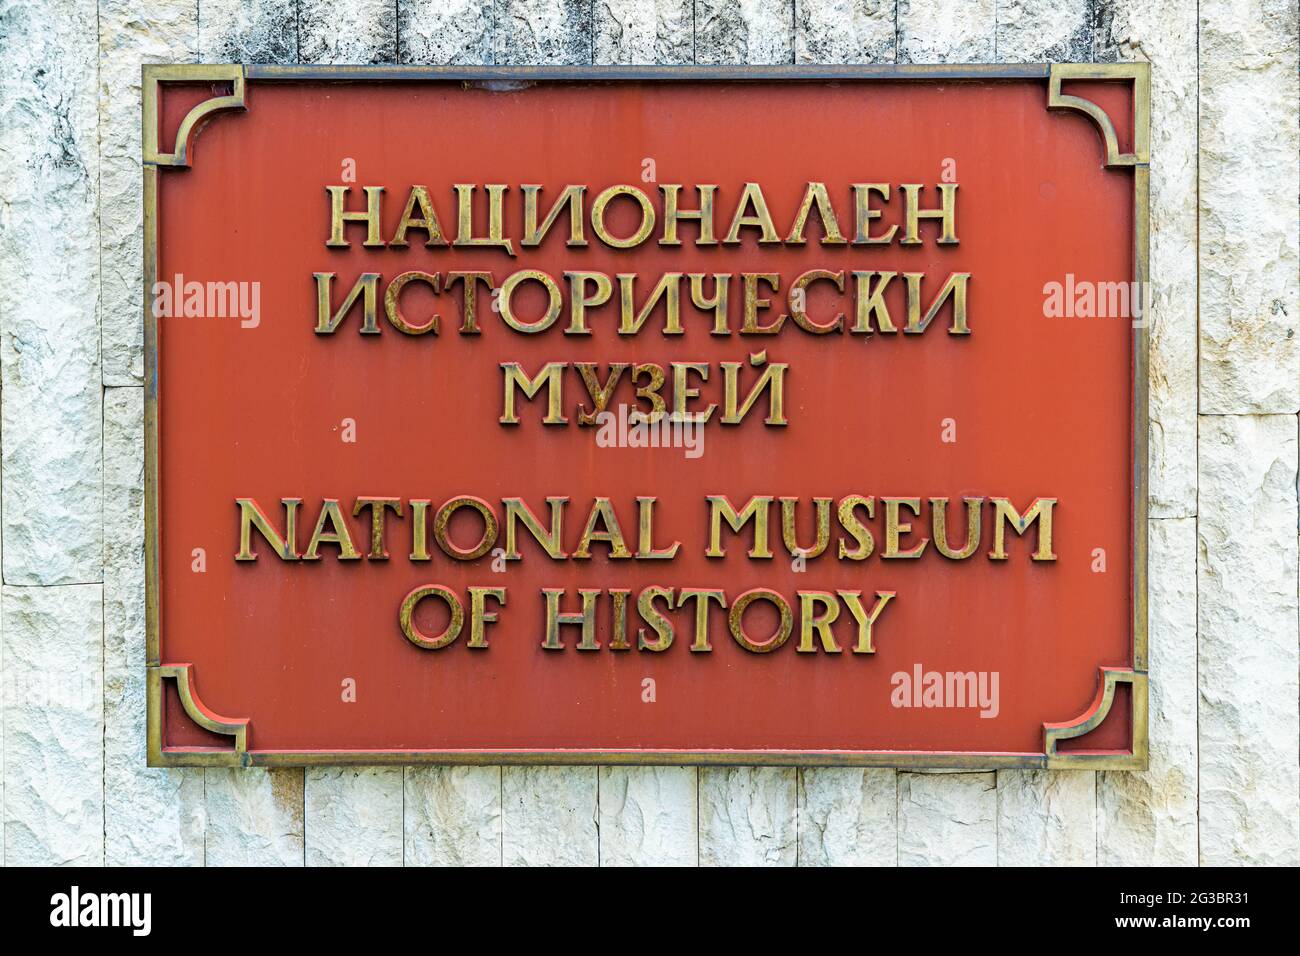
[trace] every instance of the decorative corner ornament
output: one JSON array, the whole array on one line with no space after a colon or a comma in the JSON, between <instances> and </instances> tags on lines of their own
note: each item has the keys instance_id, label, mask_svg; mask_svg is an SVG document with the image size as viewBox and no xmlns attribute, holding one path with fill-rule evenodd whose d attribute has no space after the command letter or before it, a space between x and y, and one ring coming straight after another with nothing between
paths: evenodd
<instances>
[{"instance_id":1,"label":"decorative corner ornament","mask_svg":"<svg viewBox=\"0 0 1300 956\"><path fill-rule=\"evenodd\" d=\"M247 737L249 720L225 717L214 712L203 703L195 691L193 666L187 663L165 666L148 666L148 765L152 767L179 766L247 766ZM162 710L165 699L164 680L174 680L180 702L186 714L199 727L214 734L234 737L231 750L195 748L173 750L164 748L162 737Z\"/></svg>"},{"instance_id":2,"label":"decorative corner ornament","mask_svg":"<svg viewBox=\"0 0 1300 956\"><path fill-rule=\"evenodd\" d=\"M143 106L142 115L142 163L147 166L166 166L187 167L191 165L191 150L196 133L211 118L221 112L246 109L245 94L245 68L241 65L161 65L147 64L143 66L142 83ZM160 83L230 83L233 91L228 95L211 97L193 107L184 118L176 132L174 151L167 153L160 152Z\"/></svg>"},{"instance_id":3,"label":"decorative corner ornament","mask_svg":"<svg viewBox=\"0 0 1300 956\"><path fill-rule=\"evenodd\" d=\"M1106 155L1104 167L1149 166L1150 65L1144 62L1098 65L1090 64L1050 64L1048 110L1077 110L1089 117L1096 125L1103 139ZM1062 83L1066 81L1131 81L1133 88L1133 151L1121 153L1114 123L1103 109L1089 99L1062 93Z\"/></svg>"},{"instance_id":4,"label":"decorative corner ornament","mask_svg":"<svg viewBox=\"0 0 1300 956\"><path fill-rule=\"evenodd\" d=\"M1148 674L1128 669L1101 667L1097 695L1088 709L1072 721L1044 724L1044 741L1048 769L1080 769L1107 770L1114 769L1147 770L1148 763ZM1116 754L1105 752L1062 752L1059 748L1060 741L1082 737L1100 727L1108 717L1114 704L1117 686L1123 682L1131 687L1132 713L1132 752L1127 754Z\"/></svg>"}]
</instances>

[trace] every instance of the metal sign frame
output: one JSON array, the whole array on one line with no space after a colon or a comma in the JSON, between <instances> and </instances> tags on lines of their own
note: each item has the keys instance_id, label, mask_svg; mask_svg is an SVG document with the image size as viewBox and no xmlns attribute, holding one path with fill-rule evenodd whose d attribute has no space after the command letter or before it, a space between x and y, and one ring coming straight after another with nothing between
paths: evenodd
<instances>
[{"instance_id":1,"label":"metal sign frame","mask_svg":"<svg viewBox=\"0 0 1300 956\"><path fill-rule=\"evenodd\" d=\"M146 644L148 764L153 767L211 766L268 767L357 764L712 765L837 766L917 768L1145 770L1148 765L1148 599L1147 576L1148 456L1148 322L1135 323L1132 341L1131 668L1100 667L1096 697L1088 709L1072 721L1044 724L1042 754L820 751L507 750L294 752L251 750L247 747L249 720L227 718L210 711L196 695L192 664L163 664L160 653L158 322L148 305L158 263L158 180L166 170L189 167L194 136L204 124L222 112L246 109L247 83L287 81L381 82L389 81L534 82L645 81L649 82L882 80L898 82L944 80L1043 80L1048 110L1079 110L1094 123L1102 139L1102 168L1133 170L1133 276L1143 289L1149 278L1150 71L1147 63L1105 64L894 65L739 67L431 67L393 66L143 65L142 87L143 256L145 381L145 502ZM1059 742L1089 733L1107 719L1119 685L1127 685L1131 692L1132 744L1128 754L1061 751ZM1114 123L1102 108L1089 100L1062 93L1063 81L1114 81L1132 84L1132 152L1121 151ZM230 94L213 97L194 106L179 126L171 153L160 149L161 84L229 83ZM231 749L167 749L162 742L166 681L173 681L184 712L201 728L233 739Z\"/></svg>"}]
</instances>

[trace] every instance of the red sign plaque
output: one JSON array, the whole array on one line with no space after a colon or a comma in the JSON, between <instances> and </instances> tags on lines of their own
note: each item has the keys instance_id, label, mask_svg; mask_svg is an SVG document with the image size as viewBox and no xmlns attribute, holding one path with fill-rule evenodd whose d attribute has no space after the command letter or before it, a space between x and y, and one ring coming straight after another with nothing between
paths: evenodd
<instances>
[{"instance_id":1,"label":"red sign plaque","mask_svg":"<svg viewBox=\"0 0 1300 956\"><path fill-rule=\"evenodd\" d=\"M203 66L145 68L144 133L149 753L153 766L512 762L1141 768L1146 766L1146 328L1148 72L1139 65L577 71Z\"/></svg>"}]
</instances>

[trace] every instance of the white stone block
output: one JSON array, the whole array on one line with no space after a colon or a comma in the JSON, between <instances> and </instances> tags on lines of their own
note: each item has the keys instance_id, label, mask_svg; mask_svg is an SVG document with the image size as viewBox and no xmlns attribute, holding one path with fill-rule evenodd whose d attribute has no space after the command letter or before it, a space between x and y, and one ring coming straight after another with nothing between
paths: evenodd
<instances>
[{"instance_id":1,"label":"white stone block","mask_svg":"<svg viewBox=\"0 0 1300 956\"><path fill-rule=\"evenodd\" d=\"M700 64L727 65L731 64L770 65L794 63L793 0L695 0L695 62Z\"/></svg>"},{"instance_id":2,"label":"white stone block","mask_svg":"<svg viewBox=\"0 0 1300 956\"><path fill-rule=\"evenodd\" d=\"M1297 425L1295 416L1202 416L1200 422L1198 549L1200 840L1202 864L1300 864L1300 772L1296 754L1300 733L1297 635Z\"/></svg>"},{"instance_id":3,"label":"white stone block","mask_svg":"<svg viewBox=\"0 0 1300 956\"><path fill-rule=\"evenodd\" d=\"M61 865L98 866L104 863L104 740L102 663L103 593L100 584L54 587L5 587L0 602L0 631L3 641L4 844L6 865L48 866Z\"/></svg>"},{"instance_id":4,"label":"white stone block","mask_svg":"<svg viewBox=\"0 0 1300 956\"><path fill-rule=\"evenodd\" d=\"M695 866L699 860L697 768L691 767L619 767L600 767L599 778L600 861L602 866Z\"/></svg>"},{"instance_id":5,"label":"white stone block","mask_svg":"<svg viewBox=\"0 0 1300 956\"><path fill-rule=\"evenodd\" d=\"M995 61L995 0L898 0L898 63L985 63Z\"/></svg>"},{"instance_id":6,"label":"white stone block","mask_svg":"<svg viewBox=\"0 0 1300 956\"><path fill-rule=\"evenodd\" d=\"M307 866L401 866L403 861L403 788L401 767L312 767L305 771L304 813L305 817L305 858Z\"/></svg>"},{"instance_id":7,"label":"white stone block","mask_svg":"<svg viewBox=\"0 0 1300 956\"><path fill-rule=\"evenodd\" d=\"M499 65L591 65L593 56L591 5L590 0L494 0L494 62Z\"/></svg>"},{"instance_id":8,"label":"white stone block","mask_svg":"<svg viewBox=\"0 0 1300 956\"><path fill-rule=\"evenodd\" d=\"M493 64L493 4L482 0L398 0L398 34L400 63L412 64L447 65L453 64L488 65Z\"/></svg>"},{"instance_id":9,"label":"white stone block","mask_svg":"<svg viewBox=\"0 0 1300 956\"><path fill-rule=\"evenodd\" d=\"M1095 866L1097 861L1096 774L1091 771L1004 770L997 772L997 864L1001 866Z\"/></svg>"},{"instance_id":10,"label":"white stone block","mask_svg":"<svg viewBox=\"0 0 1300 956\"><path fill-rule=\"evenodd\" d=\"M432 866L500 866L502 861L502 771L500 767L436 767L406 767L405 776L405 857L407 865Z\"/></svg>"},{"instance_id":11,"label":"white stone block","mask_svg":"<svg viewBox=\"0 0 1300 956\"><path fill-rule=\"evenodd\" d=\"M344 64L379 64L397 62L397 10L394 0L298 0L299 58L303 63Z\"/></svg>"},{"instance_id":12,"label":"white stone block","mask_svg":"<svg viewBox=\"0 0 1300 956\"><path fill-rule=\"evenodd\" d=\"M1204 0L1199 4L1200 208L1200 412L1205 413L1295 413L1300 407L1300 229L1296 213L1296 197L1300 189L1300 78L1297 73L1297 13L1292 0Z\"/></svg>"},{"instance_id":13,"label":"white stone block","mask_svg":"<svg viewBox=\"0 0 1300 956\"><path fill-rule=\"evenodd\" d=\"M597 769L593 767L549 767L511 766L503 768L503 860L507 866L596 866L599 861L597 822Z\"/></svg>"},{"instance_id":14,"label":"white stone block","mask_svg":"<svg viewBox=\"0 0 1300 956\"><path fill-rule=\"evenodd\" d=\"M277 0L202 0L199 4L199 50L202 61L209 63L248 63L293 64L298 60L298 4L286 4Z\"/></svg>"},{"instance_id":15,"label":"white stone block","mask_svg":"<svg viewBox=\"0 0 1300 956\"><path fill-rule=\"evenodd\" d=\"M801 64L893 63L895 59L896 4L891 0L800 0L795 7L795 62Z\"/></svg>"},{"instance_id":16,"label":"white stone block","mask_svg":"<svg viewBox=\"0 0 1300 956\"><path fill-rule=\"evenodd\" d=\"M1093 0L998 0L996 11L996 57L998 62L1090 62L1093 58L1093 26L1092 22Z\"/></svg>"},{"instance_id":17,"label":"white stone block","mask_svg":"<svg viewBox=\"0 0 1300 956\"><path fill-rule=\"evenodd\" d=\"M304 777L302 769L209 769L204 770L207 827L205 860L208 866L304 866Z\"/></svg>"},{"instance_id":18,"label":"white stone block","mask_svg":"<svg viewBox=\"0 0 1300 956\"><path fill-rule=\"evenodd\" d=\"M700 769L699 786L700 820L700 863L712 866L794 866L797 860L797 774L794 768L766 767L709 767Z\"/></svg>"},{"instance_id":19,"label":"white stone block","mask_svg":"<svg viewBox=\"0 0 1300 956\"><path fill-rule=\"evenodd\" d=\"M997 792L994 772L968 772L964 773L899 773L898 863L905 866L995 866L997 862Z\"/></svg>"},{"instance_id":20,"label":"white stone block","mask_svg":"<svg viewBox=\"0 0 1300 956\"><path fill-rule=\"evenodd\" d=\"M97 308L99 289L99 134L98 130L96 4L86 0L52 6L10 3L0 8L0 161L4 197L0 225L0 460L3 471L3 579L7 585L58 585L102 582L101 501L101 381Z\"/></svg>"},{"instance_id":21,"label":"white stone block","mask_svg":"<svg viewBox=\"0 0 1300 956\"><path fill-rule=\"evenodd\" d=\"M798 818L799 866L895 866L898 860L897 821L898 775L894 770L845 768L808 768L800 771Z\"/></svg>"},{"instance_id":22,"label":"white stone block","mask_svg":"<svg viewBox=\"0 0 1300 956\"><path fill-rule=\"evenodd\" d=\"M597 0L593 5L594 59L595 64L690 64L694 54L693 11L692 0Z\"/></svg>"}]
</instances>

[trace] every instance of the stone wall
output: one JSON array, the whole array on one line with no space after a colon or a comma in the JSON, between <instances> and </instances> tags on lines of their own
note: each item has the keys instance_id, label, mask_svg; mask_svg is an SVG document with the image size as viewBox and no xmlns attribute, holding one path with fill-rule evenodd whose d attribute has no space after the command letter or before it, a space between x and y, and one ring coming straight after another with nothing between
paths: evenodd
<instances>
[{"instance_id":1,"label":"stone wall","mask_svg":"<svg viewBox=\"0 0 1300 956\"><path fill-rule=\"evenodd\" d=\"M1300 862L1297 677L1297 413L1300 409L1297 195L1297 14L1294 0L679 0L0 0L0 544L0 665L3 669L3 857L6 863L162 864L727 863L782 864L1168 864ZM1151 768L1147 773L1039 772L916 773L834 769L554 768L231 770L150 770L145 767L142 530L142 378L139 111L141 61L494 64L973 62L1149 60L1153 65L1151 472Z\"/></svg>"}]
</instances>

